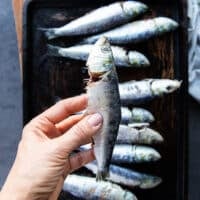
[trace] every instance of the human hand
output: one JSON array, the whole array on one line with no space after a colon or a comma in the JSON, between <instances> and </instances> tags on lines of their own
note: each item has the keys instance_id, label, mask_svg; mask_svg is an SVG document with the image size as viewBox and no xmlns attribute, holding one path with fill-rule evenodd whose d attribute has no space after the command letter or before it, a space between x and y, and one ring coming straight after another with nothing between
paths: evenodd
<instances>
[{"instance_id":1,"label":"human hand","mask_svg":"<svg viewBox=\"0 0 200 200\"><path fill-rule=\"evenodd\" d=\"M31 200L50 200L57 199L63 185L64 180L69 173L79 168L94 159L94 155L92 150L78 153L70 156L71 152L81 145L91 142L91 137L98 132L101 127L103 120L101 114L87 115L89 116L79 115L70 115L86 108L87 104L87 97L84 95L81 96L67 99L61 101L40 115L33 119L30 123L26 125L23 131L22 138L18 147L16 159L0 194L0 199L7 200L18 199L22 200L26 199Z\"/></svg>"}]
</instances>

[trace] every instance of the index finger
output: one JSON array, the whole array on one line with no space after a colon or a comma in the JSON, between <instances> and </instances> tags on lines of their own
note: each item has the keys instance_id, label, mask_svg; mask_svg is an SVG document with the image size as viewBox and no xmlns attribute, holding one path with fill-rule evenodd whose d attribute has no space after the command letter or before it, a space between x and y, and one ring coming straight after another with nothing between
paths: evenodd
<instances>
[{"instance_id":1,"label":"index finger","mask_svg":"<svg viewBox=\"0 0 200 200\"><path fill-rule=\"evenodd\" d=\"M38 116L40 117L44 117L46 118L54 124L55 124L63 120L69 116L70 115L74 113L82 110L86 108L87 104L87 97L86 95L82 95L80 96L74 97L63 100L60 101L53 106L48 109L40 115Z\"/></svg>"}]
</instances>

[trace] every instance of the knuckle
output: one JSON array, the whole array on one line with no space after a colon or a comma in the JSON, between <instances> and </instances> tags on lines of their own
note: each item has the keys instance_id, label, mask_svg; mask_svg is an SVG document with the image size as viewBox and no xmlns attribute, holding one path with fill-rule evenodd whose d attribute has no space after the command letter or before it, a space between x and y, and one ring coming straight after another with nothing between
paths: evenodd
<instances>
[{"instance_id":1,"label":"knuckle","mask_svg":"<svg viewBox=\"0 0 200 200\"><path fill-rule=\"evenodd\" d=\"M82 166L83 162L84 164L84 158L83 160L82 154L78 153L76 156L76 161L78 165L78 166Z\"/></svg>"},{"instance_id":2,"label":"knuckle","mask_svg":"<svg viewBox=\"0 0 200 200\"><path fill-rule=\"evenodd\" d=\"M68 100L62 100L57 103L58 106L63 108L63 110L67 116L68 114L69 103L68 105L66 102Z\"/></svg>"},{"instance_id":3,"label":"knuckle","mask_svg":"<svg viewBox=\"0 0 200 200\"><path fill-rule=\"evenodd\" d=\"M88 132L86 127L84 127L86 126L82 124L84 123L79 123L75 126L74 127L74 131L73 129L74 133L75 135L76 133L76 135L80 140L85 138L87 134L87 132Z\"/></svg>"}]
</instances>

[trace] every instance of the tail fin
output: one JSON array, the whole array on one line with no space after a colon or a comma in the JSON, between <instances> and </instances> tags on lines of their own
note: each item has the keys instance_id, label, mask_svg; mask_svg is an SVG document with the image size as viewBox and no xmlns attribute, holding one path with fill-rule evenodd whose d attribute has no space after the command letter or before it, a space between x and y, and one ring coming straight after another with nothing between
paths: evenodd
<instances>
[{"instance_id":1,"label":"tail fin","mask_svg":"<svg viewBox=\"0 0 200 200\"><path fill-rule=\"evenodd\" d=\"M108 170L100 171L98 169L96 176L96 181L99 182L97 181L102 181L106 179L106 177L109 177L109 173Z\"/></svg>"},{"instance_id":2,"label":"tail fin","mask_svg":"<svg viewBox=\"0 0 200 200\"><path fill-rule=\"evenodd\" d=\"M38 30L42 31L42 33L43 31L46 37L46 39L47 37L49 41L50 40L56 38L57 36L55 32L55 29L51 28L38 28Z\"/></svg>"},{"instance_id":3,"label":"tail fin","mask_svg":"<svg viewBox=\"0 0 200 200\"><path fill-rule=\"evenodd\" d=\"M60 48L56 46L50 45L48 43L47 48L47 53L49 56L53 56L60 57L59 50Z\"/></svg>"}]
</instances>

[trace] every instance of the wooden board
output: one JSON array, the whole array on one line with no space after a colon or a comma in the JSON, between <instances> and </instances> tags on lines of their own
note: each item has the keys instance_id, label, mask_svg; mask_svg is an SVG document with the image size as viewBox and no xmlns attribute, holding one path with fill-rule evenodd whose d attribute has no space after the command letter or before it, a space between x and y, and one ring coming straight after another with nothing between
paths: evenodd
<instances>
[{"instance_id":1,"label":"wooden board","mask_svg":"<svg viewBox=\"0 0 200 200\"><path fill-rule=\"evenodd\" d=\"M173 94L152 101L139 106L149 109L155 115L156 121L150 126L162 134L165 139L163 144L154 146L162 155L162 160L153 164L137 165L128 167L143 172L156 175L162 177L163 183L155 189L147 190L131 189L140 199L169 200L187 199L186 178L187 180L186 171L187 167L186 162L187 126L187 103L186 99L187 85L187 58L186 15L186 4L184 0L168 1L150 1L142 1L148 4L151 10L143 17L168 16L179 22L180 26L178 31L161 36L142 43L126 46L126 48L137 50L143 53L150 59L152 66L146 69L118 69L118 72L120 81L133 80L140 80L146 78L167 78L184 80L181 89ZM24 123L28 122L31 118L40 113L55 103L58 98L64 98L77 95L84 92L84 86L83 79L87 77L87 70L84 69L85 63L80 61L69 60L71 59L48 57L46 47L47 43L63 46L68 46L72 45L80 39L78 38L60 38L53 41L47 41L42 32L38 28L51 27L59 27L93 9L113 1L106 0L102 1L77 0L69 1L60 0L56 1L50 0L30 0L25 2L24 13L23 39L24 43L23 48L24 115ZM81 169L80 173L89 173ZM69 198L67 193L67 200Z\"/></svg>"},{"instance_id":2,"label":"wooden board","mask_svg":"<svg viewBox=\"0 0 200 200\"><path fill-rule=\"evenodd\" d=\"M13 0L12 3L13 3L13 7L15 23L17 36L18 44L19 59L20 63L21 72L22 74L22 34L23 36L22 31L22 22L23 10L23 6L24 0Z\"/></svg>"}]
</instances>

